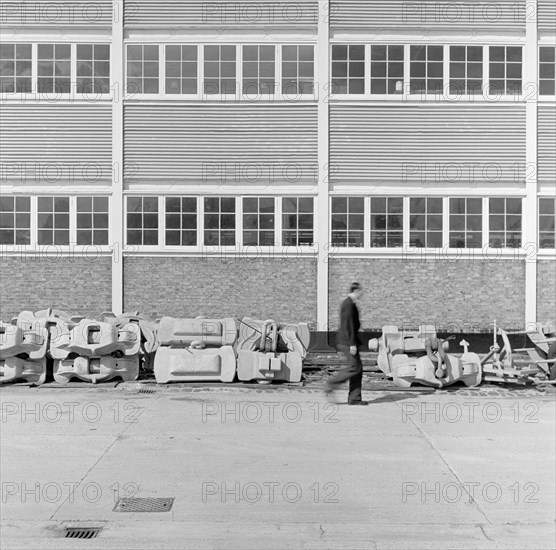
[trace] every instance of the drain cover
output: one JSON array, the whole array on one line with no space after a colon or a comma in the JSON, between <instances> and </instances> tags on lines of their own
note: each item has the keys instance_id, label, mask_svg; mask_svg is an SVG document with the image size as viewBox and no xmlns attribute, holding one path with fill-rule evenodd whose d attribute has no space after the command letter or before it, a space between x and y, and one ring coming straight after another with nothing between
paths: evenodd
<instances>
[{"instance_id":1,"label":"drain cover","mask_svg":"<svg viewBox=\"0 0 556 550\"><path fill-rule=\"evenodd\" d=\"M65 538L89 539L96 538L102 530L102 527L66 527L65 532Z\"/></svg>"},{"instance_id":2,"label":"drain cover","mask_svg":"<svg viewBox=\"0 0 556 550\"><path fill-rule=\"evenodd\" d=\"M148 389L142 389L137 393L142 394L152 394L156 393L156 390Z\"/></svg>"},{"instance_id":3,"label":"drain cover","mask_svg":"<svg viewBox=\"0 0 556 550\"><path fill-rule=\"evenodd\" d=\"M144 512L154 513L165 512L169 512L173 506L174 498L120 498L113 510L115 512L139 513Z\"/></svg>"}]
</instances>

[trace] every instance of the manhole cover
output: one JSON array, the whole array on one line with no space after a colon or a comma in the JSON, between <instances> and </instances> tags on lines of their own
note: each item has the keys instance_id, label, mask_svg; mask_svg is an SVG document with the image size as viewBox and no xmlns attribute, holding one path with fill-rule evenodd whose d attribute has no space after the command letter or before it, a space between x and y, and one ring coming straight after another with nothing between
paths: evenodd
<instances>
[{"instance_id":1,"label":"manhole cover","mask_svg":"<svg viewBox=\"0 0 556 550\"><path fill-rule=\"evenodd\" d=\"M116 504L113 511L118 512L138 513L145 512L154 513L165 512L169 512L173 506L174 498L120 498Z\"/></svg>"},{"instance_id":2,"label":"manhole cover","mask_svg":"<svg viewBox=\"0 0 556 550\"><path fill-rule=\"evenodd\" d=\"M102 527L66 527L65 532L65 538L82 539L89 539L96 538L102 530Z\"/></svg>"}]
</instances>

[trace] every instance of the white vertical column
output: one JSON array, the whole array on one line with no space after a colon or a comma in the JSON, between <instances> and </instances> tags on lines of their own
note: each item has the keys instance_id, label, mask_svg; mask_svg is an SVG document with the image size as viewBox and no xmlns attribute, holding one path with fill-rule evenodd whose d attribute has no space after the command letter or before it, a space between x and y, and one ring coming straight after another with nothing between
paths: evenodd
<instances>
[{"instance_id":1,"label":"white vertical column","mask_svg":"<svg viewBox=\"0 0 556 550\"><path fill-rule=\"evenodd\" d=\"M328 299L329 287L328 254L328 245L330 241L329 220L329 128L329 106L328 102L329 90L329 53L330 47L329 34L329 0L319 0L318 31L316 55L318 83L318 191L316 203L317 213L316 240L318 244L317 265L317 331L328 331Z\"/></svg>"},{"instance_id":2,"label":"white vertical column","mask_svg":"<svg viewBox=\"0 0 556 550\"><path fill-rule=\"evenodd\" d=\"M538 241L538 159L537 155L538 129L537 117L538 111L538 48L537 25L537 0L526 0L526 38L524 50L524 91L526 99L526 172L525 176L526 196L523 202L523 243L527 257L525 267L525 324L537 321L537 263ZM532 88L535 93L528 93ZM534 246L534 253L530 253Z\"/></svg>"},{"instance_id":3,"label":"white vertical column","mask_svg":"<svg viewBox=\"0 0 556 550\"><path fill-rule=\"evenodd\" d=\"M124 172L123 165L124 160L123 149L123 99L125 91L124 70L123 0L115 0L113 4L113 14L111 52L111 87L113 96L112 107L112 159L113 167L112 192L110 210L110 240L112 247L112 311L117 315L123 313L123 286L124 282L123 271L123 249L124 245L123 214L123 176Z\"/></svg>"}]
</instances>

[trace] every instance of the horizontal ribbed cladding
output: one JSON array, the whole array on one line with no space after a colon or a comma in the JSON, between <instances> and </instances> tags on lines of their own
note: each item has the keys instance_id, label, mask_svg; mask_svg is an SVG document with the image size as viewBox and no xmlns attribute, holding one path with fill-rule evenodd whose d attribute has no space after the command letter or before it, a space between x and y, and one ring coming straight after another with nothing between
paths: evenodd
<instances>
[{"instance_id":1,"label":"horizontal ribbed cladding","mask_svg":"<svg viewBox=\"0 0 556 550\"><path fill-rule=\"evenodd\" d=\"M112 134L111 130L112 116L111 105L71 104L57 105L39 104L6 104L1 107L0 144L0 173L2 182L11 182L15 185L39 183L54 184L83 184L110 183L112 176Z\"/></svg>"},{"instance_id":2,"label":"horizontal ribbed cladding","mask_svg":"<svg viewBox=\"0 0 556 550\"><path fill-rule=\"evenodd\" d=\"M72 0L38 1L25 1L4 2L0 3L0 24L22 26L71 26L94 27L99 26L108 27L112 25L113 15L113 2L109 0Z\"/></svg>"},{"instance_id":3,"label":"horizontal ribbed cladding","mask_svg":"<svg viewBox=\"0 0 556 550\"><path fill-rule=\"evenodd\" d=\"M538 109L538 181L541 183L550 183L554 185L556 181L556 107L553 102L552 104L539 104Z\"/></svg>"},{"instance_id":4,"label":"horizontal ribbed cladding","mask_svg":"<svg viewBox=\"0 0 556 550\"><path fill-rule=\"evenodd\" d=\"M330 161L334 183L367 182L374 184L389 182L418 184L446 182L468 184L515 184L524 180L526 143L525 109L523 105L387 105L344 105L331 105L330 124Z\"/></svg>"},{"instance_id":5,"label":"horizontal ribbed cladding","mask_svg":"<svg viewBox=\"0 0 556 550\"><path fill-rule=\"evenodd\" d=\"M537 26L540 31L556 32L556 0L537 0Z\"/></svg>"},{"instance_id":6,"label":"horizontal ribbed cladding","mask_svg":"<svg viewBox=\"0 0 556 550\"><path fill-rule=\"evenodd\" d=\"M314 184L317 180L317 105L213 105L160 104L156 105L126 105L124 111L124 124L125 178L126 184L159 182L174 183L247 184L298 183Z\"/></svg>"},{"instance_id":7,"label":"horizontal ribbed cladding","mask_svg":"<svg viewBox=\"0 0 556 550\"><path fill-rule=\"evenodd\" d=\"M205 26L234 27L281 27L302 26L309 27L318 25L318 2L313 0L281 1L259 0L255 2L242 2L227 0L212 2L208 1L156 0L125 0L124 7L124 25L129 26L171 27L190 26L201 27Z\"/></svg>"},{"instance_id":8,"label":"horizontal ribbed cladding","mask_svg":"<svg viewBox=\"0 0 556 550\"><path fill-rule=\"evenodd\" d=\"M525 0L498 0L494 3L490 0L462 0L455 2L444 0L421 0L417 1L405 0L332 0L330 8L331 29L377 29L394 27L398 30L414 28L431 30L443 28L460 29L478 29L499 31L510 29L525 29ZM544 0L550 2L555 0Z\"/></svg>"}]
</instances>

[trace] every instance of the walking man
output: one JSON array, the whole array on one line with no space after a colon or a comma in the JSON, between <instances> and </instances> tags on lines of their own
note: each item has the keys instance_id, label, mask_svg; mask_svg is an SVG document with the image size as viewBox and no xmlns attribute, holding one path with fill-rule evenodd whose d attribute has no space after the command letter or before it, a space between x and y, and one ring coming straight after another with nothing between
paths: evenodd
<instances>
[{"instance_id":1,"label":"walking man","mask_svg":"<svg viewBox=\"0 0 556 550\"><path fill-rule=\"evenodd\" d=\"M329 378L325 392L328 396L339 385L349 380L349 386L348 405L368 405L368 401L363 401L361 392L362 386L362 376L363 372L361 359L358 348L359 343L358 334L360 327L359 312L356 304L363 294L363 289L359 283L352 283L348 297L342 303L340 309L340 327L337 334L337 350L343 354L347 361L347 365L338 371Z\"/></svg>"}]
</instances>

